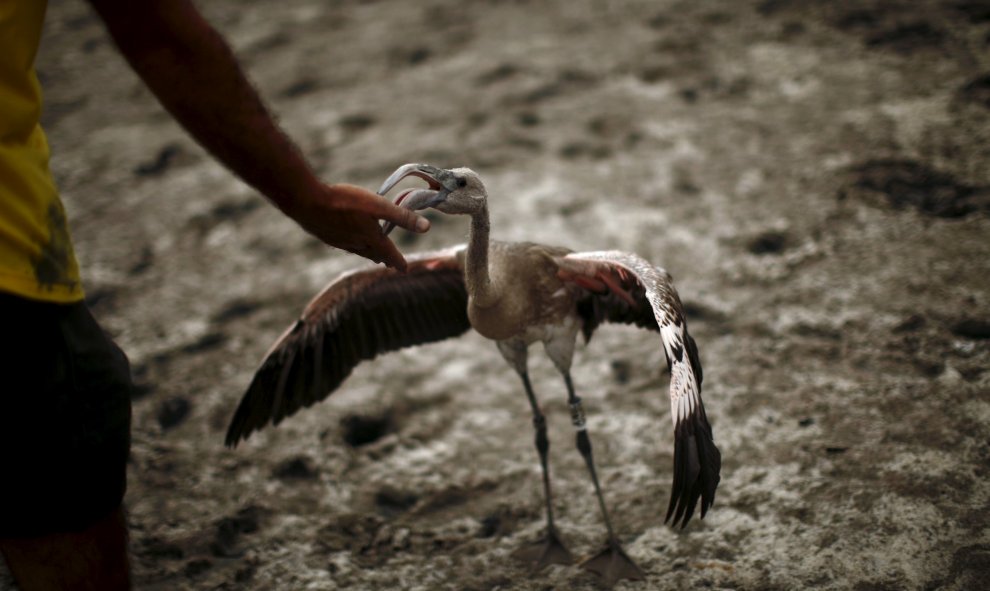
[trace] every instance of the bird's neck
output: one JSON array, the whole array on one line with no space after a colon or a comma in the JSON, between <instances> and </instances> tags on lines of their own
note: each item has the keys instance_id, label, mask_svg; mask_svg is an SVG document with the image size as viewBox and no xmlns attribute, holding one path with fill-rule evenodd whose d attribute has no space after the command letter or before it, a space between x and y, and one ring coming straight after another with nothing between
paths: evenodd
<instances>
[{"instance_id":1,"label":"bird's neck","mask_svg":"<svg viewBox=\"0 0 990 591\"><path fill-rule=\"evenodd\" d=\"M465 277L468 292L473 301L473 305L480 307L487 307L493 305L498 299L490 277L488 262L490 225L487 207L483 207L480 211L471 215L471 223L466 256Z\"/></svg>"}]
</instances>

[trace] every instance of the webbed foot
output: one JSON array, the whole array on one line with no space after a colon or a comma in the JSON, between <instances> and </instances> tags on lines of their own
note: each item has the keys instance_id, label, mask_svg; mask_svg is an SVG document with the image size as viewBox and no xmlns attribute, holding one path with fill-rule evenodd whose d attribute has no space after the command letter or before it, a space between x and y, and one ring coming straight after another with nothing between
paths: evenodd
<instances>
[{"instance_id":1,"label":"webbed foot","mask_svg":"<svg viewBox=\"0 0 990 591\"><path fill-rule=\"evenodd\" d=\"M645 574L624 551L618 541L613 538L607 541L606 548L597 554L581 562L580 566L599 575L607 588L612 588L620 579L641 580L645 579Z\"/></svg>"},{"instance_id":2,"label":"webbed foot","mask_svg":"<svg viewBox=\"0 0 990 591\"><path fill-rule=\"evenodd\" d=\"M573 557L571 553L561 541L558 533L555 528L549 528L544 538L536 542L525 544L512 553L513 557L531 566L534 572L539 571L552 564L568 565L573 563Z\"/></svg>"}]
</instances>

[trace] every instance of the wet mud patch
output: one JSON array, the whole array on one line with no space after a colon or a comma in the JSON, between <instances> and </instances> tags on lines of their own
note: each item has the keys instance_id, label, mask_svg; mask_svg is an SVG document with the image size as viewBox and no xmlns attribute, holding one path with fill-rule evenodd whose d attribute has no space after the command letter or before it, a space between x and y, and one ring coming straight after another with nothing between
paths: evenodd
<instances>
[{"instance_id":1,"label":"wet mud patch","mask_svg":"<svg viewBox=\"0 0 990 591\"><path fill-rule=\"evenodd\" d=\"M155 256L153 248L149 245L144 245L142 248L138 249L136 259L130 266L127 271L128 275L134 277L142 275L148 271L155 262Z\"/></svg>"},{"instance_id":2,"label":"wet mud patch","mask_svg":"<svg viewBox=\"0 0 990 591\"><path fill-rule=\"evenodd\" d=\"M314 545L321 555L343 551L348 551L359 557L365 549L369 548L376 534L384 523L383 519L373 514L365 513L348 513L336 517L316 532L314 541Z\"/></svg>"},{"instance_id":3,"label":"wet mud patch","mask_svg":"<svg viewBox=\"0 0 990 591\"><path fill-rule=\"evenodd\" d=\"M190 401L186 398L182 397L174 397L161 401L158 405L155 414L158 424L163 431L172 429L182 424L188 417L192 408Z\"/></svg>"},{"instance_id":4,"label":"wet mud patch","mask_svg":"<svg viewBox=\"0 0 990 591\"><path fill-rule=\"evenodd\" d=\"M251 299L240 298L232 300L225 304L212 318L213 323L223 324L241 320L252 315L264 306L263 302Z\"/></svg>"},{"instance_id":5,"label":"wet mud patch","mask_svg":"<svg viewBox=\"0 0 990 591\"><path fill-rule=\"evenodd\" d=\"M157 390L156 384L161 384L177 365L181 365L184 361L197 359L214 351L222 349L228 342L229 336L225 331L210 331L188 342L161 350L136 363L132 363L131 369L135 390L134 398L143 397ZM156 411L159 423L174 426L182 421L189 409L189 401L183 396L185 403L175 402L163 403ZM187 385L183 390L189 390Z\"/></svg>"},{"instance_id":6,"label":"wet mud patch","mask_svg":"<svg viewBox=\"0 0 990 591\"><path fill-rule=\"evenodd\" d=\"M964 0L951 5L953 10L962 15L972 24L981 24L990 22L990 4L982 0Z\"/></svg>"},{"instance_id":7,"label":"wet mud patch","mask_svg":"<svg viewBox=\"0 0 990 591\"><path fill-rule=\"evenodd\" d=\"M228 340L228 336L225 332L215 331L203 335L192 342L183 345L178 348L177 353L184 355L194 355L222 347Z\"/></svg>"},{"instance_id":8,"label":"wet mud patch","mask_svg":"<svg viewBox=\"0 0 990 591\"><path fill-rule=\"evenodd\" d=\"M273 478L289 482L312 481L319 479L319 474L317 470L313 465L312 459L305 455L301 455L281 461L275 468L272 473Z\"/></svg>"},{"instance_id":9,"label":"wet mud patch","mask_svg":"<svg viewBox=\"0 0 990 591\"><path fill-rule=\"evenodd\" d=\"M568 68L558 72L552 80L538 84L533 88L520 94L510 95L506 102L511 106L517 104L532 106L569 94L588 90L600 82L599 77L585 70Z\"/></svg>"},{"instance_id":10,"label":"wet mud patch","mask_svg":"<svg viewBox=\"0 0 990 591\"><path fill-rule=\"evenodd\" d=\"M962 319L952 324L951 330L954 334L965 338L985 340L990 338L990 319L986 318L975 318L971 317Z\"/></svg>"},{"instance_id":11,"label":"wet mud patch","mask_svg":"<svg viewBox=\"0 0 990 591\"><path fill-rule=\"evenodd\" d=\"M373 115L365 113L354 113L341 117L338 123L345 133L350 134L355 134L371 128L377 123L377 118Z\"/></svg>"},{"instance_id":12,"label":"wet mud patch","mask_svg":"<svg viewBox=\"0 0 990 591\"><path fill-rule=\"evenodd\" d=\"M178 543L171 542L156 536L149 536L138 539L135 545L136 546L133 550L135 554L141 557L157 561L175 561L185 558L185 552Z\"/></svg>"},{"instance_id":13,"label":"wet mud patch","mask_svg":"<svg viewBox=\"0 0 990 591\"><path fill-rule=\"evenodd\" d=\"M990 72L971 80L964 84L958 91L957 96L961 101L974 104L985 108L990 109Z\"/></svg>"},{"instance_id":14,"label":"wet mud patch","mask_svg":"<svg viewBox=\"0 0 990 591\"><path fill-rule=\"evenodd\" d=\"M907 54L926 49L940 49L946 41L946 35L944 31L925 21L912 22L897 24L888 28L866 34L864 42L867 47L875 49L889 49L902 54Z\"/></svg>"},{"instance_id":15,"label":"wet mud patch","mask_svg":"<svg viewBox=\"0 0 990 591\"><path fill-rule=\"evenodd\" d=\"M487 182L494 238L635 251L673 273L705 366L704 403L725 462L714 508L682 531L663 525L673 463L666 367L656 334L603 331L578 351L573 370L586 402L609 509L628 550L647 572L647 581L617 586L628 590L862 588L978 588L985 578L990 354L984 321L990 288L978 264L990 258L990 219L978 196L990 184L986 128L987 26L981 1L810 3L801 0L607 3L516 2L346 3L293 0L279 10L252 0L207 2L273 109L326 179L376 188L394 167L409 161L475 168ZM383 356L350 378L347 392L260 433L234 451L223 447L223 431L262 354L321 284L364 262L270 223L279 215L212 164L175 135L162 136L165 115L121 60L109 60L110 42L83 2L50 2L39 64L48 104L57 106L46 128L86 287L134 363L134 378L148 390L134 401L134 442L128 496L137 589L321 589L598 590L597 580L575 568L550 568L534 575L508 558L513 549L537 538L544 524L541 482L527 403L494 346L475 335L419 352ZM558 373L540 350L532 350L532 378L549 420L552 476L561 531L576 554L598 551L604 531L586 468L576 450ZM465 241L466 219L432 213L430 234L395 233L402 252L430 250ZM160 403L178 398L195 405L177 426L164 430L155 416ZM238 515L251 506L271 508L253 524ZM159 166L160 151L173 143L186 151ZM86 12L89 24L75 30L65 24Z\"/></svg>"},{"instance_id":16,"label":"wet mud patch","mask_svg":"<svg viewBox=\"0 0 990 591\"><path fill-rule=\"evenodd\" d=\"M483 539L495 538L513 534L527 523L531 522L534 516L533 512L529 509L499 504L496 508L480 518L476 537Z\"/></svg>"},{"instance_id":17,"label":"wet mud patch","mask_svg":"<svg viewBox=\"0 0 990 591\"><path fill-rule=\"evenodd\" d=\"M86 290L85 300L88 307L98 316L104 313L108 313L112 311L116 308L120 293L120 289L109 286L98 286Z\"/></svg>"},{"instance_id":18,"label":"wet mud patch","mask_svg":"<svg viewBox=\"0 0 990 591\"><path fill-rule=\"evenodd\" d=\"M393 486L387 486L377 491L374 495L374 503L377 510L383 517L388 518L403 514L413 508L420 499L419 494L411 491L397 488Z\"/></svg>"},{"instance_id":19,"label":"wet mud patch","mask_svg":"<svg viewBox=\"0 0 990 591\"><path fill-rule=\"evenodd\" d=\"M498 488L498 483L491 481L484 481L469 485L457 485L447 486L423 496L412 508L412 512L418 516L432 515L447 511L458 512L463 511L465 506L479 501L482 497Z\"/></svg>"},{"instance_id":20,"label":"wet mud patch","mask_svg":"<svg viewBox=\"0 0 990 591\"><path fill-rule=\"evenodd\" d=\"M568 142L559 149L558 153L561 158L568 160L579 160L583 159L594 160L603 160L612 156L612 149L607 145L582 141L578 141Z\"/></svg>"},{"instance_id":21,"label":"wet mud patch","mask_svg":"<svg viewBox=\"0 0 990 591\"><path fill-rule=\"evenodd\" d=\"M178 162L183 153L182 148L177 144L169 144L162 147L153 158L138 165L134 170L134 174L139 177L155 177L164 174Z\"/></svg>"},{"instance_id":22,"label":"wet mud patch","mask_svg":"<svg viewBox=\"0 0 990 591\"><path fill-rule=\"evenodd\" d=\"M396 417L391 408L375 414L354 414L343 417L340 422L340 427L343 440L346 444L354 448L366 446L378 441L388 434L395 432L398 428Z\"/></svg>"},{"instance_id":23,"label":"wet mud patch","mask_svg":"<svg viewBox=\"0 0 990 591\"><path fill-rule=\"evenodd\" d=\"M292 83L280 91L280 96L287 98L295 98L307 95L319 90L321 85L320 81L314 78L307 77L303 77Z\"/></svg>"},{"instance_id":24,"label":"wet mud patch","mask_svg":"<svg viewBox=\"0 0 990 591\"><path fill-rule=\"evenodd\" d=\"M505 62L494 67L482 73L476 77L475 82L479 87L486 87L504 81L511 79L520 73L521 69L518 65L509 62Z\"/></svg>"},{"instance_id":25,"label":"wet mud patch","mask_svg":"<svg viewBox=\"0 0 990 591\"><path fill-rule=\"evenodd\" d=\"M884 206L899 210L911 208L927 215L945 218L956 218L979 212L990 212L990 188L973 186L959 181L950 174L933 169L918 161L893 159L889 160L871 160L847 170L848 178L846 186L838 192L840 199L858 199L875 206Z\"/></svg>"},{"instance_id":26,"label":"wet mud patch","mask_svg":"<svg viewBox=\"0 0 990 591\"><path fill-rule=\"evenodd\" d=\"M783 252L792 245L793 239L786 231L778 230L768 230L758 234L747 241L746 248L751 254L760 255L776 255Z\"/></svg>"},{"instance_id":27,"label":"wet mud patch","mask_svg":"<svg viewBox=\"0 0 990 591\"><path fill-rule=\"evenodd\" d=\"M934 37L939 44L944 36L929 23L922 6L881 0L880 2L862 3L858 7L848 3L836 6L838 10L829 17L830 24L838 30L858 36L863 39L867 46L901 48L909 52L923 46Z\"/></svg>"},{"instance_id":28,"label":"wet mud patch","mask_svg":"<svg viewBox=\"0 0 990 591\"><path fill-rule=\"evenodd\" d=\"M216 222L225 221L236 221L241 219L258 209L263 205L264 201L256 197L252 197L247 199L231 200L224 201L213 207L208 214L209 219Z\"/></svg>"},{"instance_id":29,"label":"wet mud patch","mask_svg":"<svg viewBox=\"0 0 990 591\"><path fill-rule=\"evenodd\" d=\"M242 538L246 535L258 532L267 511L261 507L254 505L250 505L238 511L233 515L225 517L215 523L214 539L210 546L210 551L213 556L224 558L236 558L242 556L245 551L241 544Z\"/></svg>"},{"instance_id":30,"label":"wet mud patch","mask_svg":"<svg viewBox=\"0 0 990 591\"><path fill-rule=\"evenodd\" d=\"M391 49L389 53L389 57L394 67L418 66L426 62L433 56L433 50L425 46L415 46L401 45Z\"/></svg>"}]
</instances>

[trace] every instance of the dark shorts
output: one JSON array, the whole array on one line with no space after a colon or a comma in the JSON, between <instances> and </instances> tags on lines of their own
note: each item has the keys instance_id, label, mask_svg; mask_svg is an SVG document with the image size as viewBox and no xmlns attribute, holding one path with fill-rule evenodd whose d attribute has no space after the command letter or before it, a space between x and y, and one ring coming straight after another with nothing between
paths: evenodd
<instances>
[{"instance_id":1,"label":"dark shorts","mask_svg":"<svg viewBox=\"0 0 990 591\"><path fill-rule=\"evenodd\" d=\"M119 508L126 488L126 467L130 445L131 395L132 385L127 358L100 328L84 303L58 304L39 302L0 293L0 537L23 537L83 529Z\"/></svg>"}]
</instances>

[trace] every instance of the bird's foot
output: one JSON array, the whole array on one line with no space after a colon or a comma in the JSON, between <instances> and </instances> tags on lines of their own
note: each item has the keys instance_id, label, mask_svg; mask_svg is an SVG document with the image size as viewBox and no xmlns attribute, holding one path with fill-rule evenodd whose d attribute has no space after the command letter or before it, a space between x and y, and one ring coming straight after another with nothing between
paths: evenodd
<instances>
[{"instance_id":1,"label":"bird's foot","mask_svg":"<svg viewBox=\"0 0 990 591\"><path fill-rule=\"evenodd\" d=\"M513 557L532 566L534 573L552 564L568 565L573 563L573 556L561 541L558 533L555 528L549 527L543 540L523 545L512 553Z\"/></svg>"},{"instance_id":2,"label":"bird's foot","mask_svg":"<svg viewBox=\"0 0 990 591\"><path fill-rule=\"evenodd\" d=\"M616 539L610 538L607 542L606 548L597 554L581 562L580 566L599 575L607 588L612 588L620 579L641 580L645 579L645 574L624 551Z\"/></svg>"}]
</instances>

